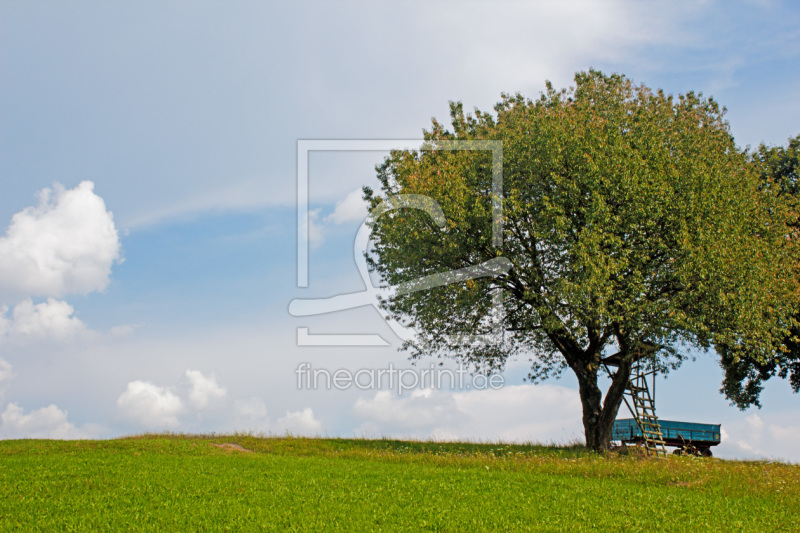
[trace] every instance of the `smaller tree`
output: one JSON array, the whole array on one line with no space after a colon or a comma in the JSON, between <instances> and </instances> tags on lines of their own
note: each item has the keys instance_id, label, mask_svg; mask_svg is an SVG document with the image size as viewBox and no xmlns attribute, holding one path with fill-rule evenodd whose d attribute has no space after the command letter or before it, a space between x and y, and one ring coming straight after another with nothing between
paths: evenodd
<instances>
[{"instance_id":1,"label":"smaller tree","mask_svg":"<svg viewBox=\"0 0 800 533\"><path fill-rule=\"evenodd\" d=\"M718 346L725 375L721 391L739 408L744 409L753 405L761 406L759 398L764 386L764 382L775 376L788 379L791 387L795 393L800 392L800 326L800 309L794 317L796 323L782 341L772 358L764 360L747 353L739 353L724 345ZM789 138L787 147L768 147L763 144L751 155L753 163L760 173L763 186L774 188L779 196L786 202L790 210L790 216L787 222L789 235L795 242L800 241L800 177L800 133L793 138ZM794 261L800 261L800 256L794 255Z\"/></svg>"}]
</instances>

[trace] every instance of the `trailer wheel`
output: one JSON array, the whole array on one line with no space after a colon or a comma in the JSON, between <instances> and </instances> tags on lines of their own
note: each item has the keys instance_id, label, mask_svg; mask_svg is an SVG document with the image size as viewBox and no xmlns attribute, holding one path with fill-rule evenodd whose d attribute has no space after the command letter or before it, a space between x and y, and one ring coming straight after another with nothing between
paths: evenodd
<instances>
[{"instance_id":1,"label":"trailer wheel","mask_svg":"<svg viewBox=\"0 0 800 533\"><path fill-rule=\"evenodd\" d=\"M704 457L713 457L713 455L710 449L711 448L705 448L701 450L701 456Z\"/></svg>"}]
</instances>

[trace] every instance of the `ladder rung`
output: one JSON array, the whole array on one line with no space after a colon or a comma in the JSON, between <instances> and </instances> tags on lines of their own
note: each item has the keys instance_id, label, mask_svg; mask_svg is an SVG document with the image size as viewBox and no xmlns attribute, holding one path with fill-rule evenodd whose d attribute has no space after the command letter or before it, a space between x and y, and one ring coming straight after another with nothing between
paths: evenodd
<instances>
[{"instance_id":1,"label":"ladder rung","mask_svg":"<svg viewBox=\"0 0 800 533\"><path fill-rule=\"evenodd\" d=\"M650 394L646 377L647 373L641 372L638 364L634 366L632 375L623 393L630 398L633 406L633 414L641 433L644 446L648 453L653 452L657 456L666 456L664 436L656 414L655 401Z\"/></svg>"}]
</instances>

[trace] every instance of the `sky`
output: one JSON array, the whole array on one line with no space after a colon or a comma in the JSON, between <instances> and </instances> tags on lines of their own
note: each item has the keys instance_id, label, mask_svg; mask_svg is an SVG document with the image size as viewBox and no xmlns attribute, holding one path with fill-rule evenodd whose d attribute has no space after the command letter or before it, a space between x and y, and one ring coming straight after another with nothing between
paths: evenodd
<instances>
[{"instance_id":1,"label":"sky","mask_svg":"<svg viewBox=\"0 0 800 533\"><path fill-rule=\"evenodd\" d=\"M390 145L419 139L434 117L447 123L449 100L488 112L505 92L536 98L548 79L557 87L569 87L576 72L597 68L670 93L701 92L726 106L731 130L739 146L780 145L800 131L800 7L788 1L633 2L629 1L522 1L162 2L29 2L1 0L0 5L0 438L103 438L157 431L419 438L559 443L583 440L577 384L569 375L537 384L526 382L528 360L510 361L497 388L464 374L451 362L443 362L454 379L434 386L421 380L440 361L422 360L412 367L397 334L374 307L331 304L339 311L299 317L289 313L290 302L358 292L351 300L362 304L372 281L359 272L357 234L366 214L359 192L364 185L377 187L375 169ZM722 424L723 442L714 451L718 457L800 461L800 399L784 381L769 382L762 397L763 409L737 410L719 392L722 376L715 353L694 353L696 359L656 383L658 415L664 419ZM309 372L360 376L355 384L311 383ZM298 191L307 191L308 226L298 225ZM373 381L378 372L404 378L403 384ZM298 253L298 231L309 253Z\"/></svg>"}]
</instances>

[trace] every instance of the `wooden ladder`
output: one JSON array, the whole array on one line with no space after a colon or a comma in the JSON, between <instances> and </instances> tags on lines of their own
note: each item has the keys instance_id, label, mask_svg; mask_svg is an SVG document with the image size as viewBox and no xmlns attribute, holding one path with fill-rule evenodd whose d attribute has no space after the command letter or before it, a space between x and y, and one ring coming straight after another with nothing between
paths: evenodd
<instances>
[{"instance_id":1,"label":"wooden ladder","mask_svg":"<svg viewBox=\"0 0 800 533\"><path fill-rule=\"evenodd\" d=\"M666 452L663 434L655 412L654 400L650 393L646 377L655 371L645 371L637 358L633 364L629 381L623 394L623 399L634 418L642 434L644 446L648 455L653 454L657 456L666 457Z\"/></svg>"}]
</instances>

